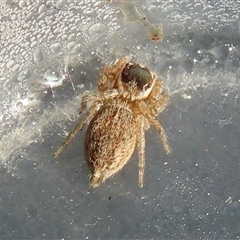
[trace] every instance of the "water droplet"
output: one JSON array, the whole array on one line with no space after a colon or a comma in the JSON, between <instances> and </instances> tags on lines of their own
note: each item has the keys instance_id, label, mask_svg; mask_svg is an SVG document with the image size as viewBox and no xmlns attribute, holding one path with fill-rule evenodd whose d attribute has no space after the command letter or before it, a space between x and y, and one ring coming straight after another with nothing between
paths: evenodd
<instances>
[{"instance_id":1,"label":"water droplet","mask_svg":"<svg viewBox=\"0 0 240 240\"><path fill-rule=\"evenodd\" d=\"M26 4L25 0L20 0L19 3L19 7L22 8L26 6Z\"/></svg>"},{"instance_id":2,"label":"water droplet","mask_svg":"<svg viewBox=\"0 0 240 240\"><path fill-rule=\"evenodd\" d=\"M30 78L32 73L31 74L31 70L30 69L26 69L22 71L18 74L18 75L17 79L21 82L23 82Z\"/></svg>"},{"instance_id":3,"label":"water droplet","mask_svg":"<svg viewBox=\"0 0 240 240\"><path fill-rule=\"evenodd\" d=\"M27 99L28 95L27 97L27 91L24 90L19 92L20 96L20 97L22 100Z\"/></svg>"},{"instance_id":4,"label":"water droplet","mask_svg":"<svg viewBox=\"0 0 240 240\"><path fill-rule=\"evenodd\" d=\"M92 36L94 36L103 35L105 31L106 33L107 29L107 26L103 24L99 23L98 23L96 24L95 24L88 29L88 33Z\"/></svg>"},{"instance_id":5,"label":"water droplet","mask_svg":"<svg viewBox=\"0 0 240 240\"><path fill-rule=\"evenodd\" d=\"M16 108L18 108L19 109L23 107L23 103L21 101L16 104Z\"/></svg>"},{"instance_id":6,"label":"water droplet","mask_svg":"<svg viewBox=\"0 0 240 240\"><path fill-rule=\"evenodd\" d=\"M64 2L66 1L60 0L62 1L58 1L56 4L56 8L58 9L62 9L66 3Z\"/></svg>"},{"instance_id":7,"label":"water droplet","mask_svg":"<svg viewBox=\"0 0 240 240\"><path fill-rule=\"evenodd\" d=\"M42 4L38 9L38 14L40 15L46 11L46 5Z\"/></svg>"},{"instance_id":8,"label":"water droplet","mask_svg":"<svg viewBox=\"0 0 240 240\"><path fill-rule=\"evenodd\" d=\"M85 76L88 74L84 71L81 71L80 73Z\"/></svg>"},{"instance_id":9,"label":"water droplet","mask_svg":"<svg viewBox=\"0 0 240 240\"><path fill-rule=\"evenodd\" d=\"M34 52L33 55L35 63L39 63L43 61L44 57L44 55L40 46L37 46L37 47Z\"/></svg>"},{"instance_id":10,"label":"water droplet","mask_svg":"<svg viewBox=\"0 0 240 240\"><path fill-rule=\"evenodd\" d=\"M18 70L19 66L19 64L15 64L12 68L12 71L15 72Z\"/></svg>"},{"instance_id":11,"label":"water droplet","mask_svg":"<svg viewBox=\"0 0 240 240\"><path fill-rule=\"evenodd\" d=\"M215 19L213 18L215 18L213 14L208 14L207 16L210 21L211 19L211 21Z\"/></svg>"},{"instance_id":12,"label":"water droplet","mask_svg":"<svg viewBox=\"0 0 240 240\"><path fill-rule=\"evenodd\" d=\"M7 122L10 118L9 114L4 114L2 117L2 122Z\"/></svg>"},{"instance_id":13,"label":"water droplet","mask_svg":"<svg viewBox=\"0 0 240 240\"><path fill-rule=\"evenodd\" d=\"M9 60L6 66L8 67L6 68L11 68L14 64L14 60L10 60L10 62Z\"/></svg>"},{"instance_id":14,"label":"water droplet","mask_svg":"<svg viewBox=\"0 0 240 240\"><path fill-rule=\"evenodd\" d=\"M15 14L14 14L10 17L11 21L15 21L17 19L17 15Z\"/></svg>"},{"instance_id":15,"label":"water droplet","mask_svg":"<svg viewBox=\"0 0 240 240\"><path fill-rule=\"evenodd\" d=\"M55 70L51 69L50 69L45 72L44 77L47 82L57 82L59 80L59 76Z\"/></svg>"},{"instance_id":16,"label":"water droplet","mask_svg":"<svg viewBox=\"0 0 240 240\"><path fill-rule=\"evenodd\" d=\"M72 50L73 52L80 53L81 51L81 44L77 44Z\"/></svg>"},{"instance_id":17,"label":"water droplet","mask_svg":"<svg viewBox=\"0 0 240 240\"><path fill-rule=\"evenodd\" d=\"M3 48L0 52L0 56L1 54L2 56L7 52L7 48Z\"/></svg>"},{"instance_id":18,"label":"water droplet","mask_svg":"<svg viewBox=\"0 0 240 240\"><path fill-rule=\"evenodd\" d=\"M61 35L63 36L61 37L63 41L64 41L68 39L68 35L64 34L65 35Z\"/></svg>"},{"instance_id":19,"label":"water droplet","mask_svg":"<svg viewBox=\"0 0 240 240\"><path fill-rule=\"evenodd\" d=\"M37 126L37 121L34 121L34 120L30 122L30 127L32 127L33 128Z\"/></svg>"},{"instance_id":20,"label":"water droplet","mask_svg":"<svg viewBox=\"0 0 240 240\"><path fill-rule=\"evenodd\" d=\"M59 74L59 72L58 72L53 69L50 69L46 71L44 75L44 80L46 80L42 83L45 85L47 85L51 88L52 88L62 85L63 80L64 80Z\"/></svg>"},{"instance_id":21,"label":"water droplet","mask_svg":"<svg viewBox=\"0 0 240 240\"><path fill-rule=\"evenodd\" d=\"M71 50L75 47L76 43L74 42L69 42L67 45L67 49L70 50Z\"/></svg>"},{"instance_id":22,"label":"water droplet","mask_svg":"<svg viewBox=\"0 0 240 240\"><path fill-rule=\"evenodd\" d=\"M62 45L58 42L55 43L50 46L51 51L56 54L60 52L62 48Z\"/></svg>"},{"instance_id":23,"label":"water droplet","mask_svg":"<svg viewBox=\"0 0 240 240\"><path fill-rule=\"evenodd\" d=\"M84 84L79 84L78 86L81 90L84 86Z\"/></svg>"}]
</instances>

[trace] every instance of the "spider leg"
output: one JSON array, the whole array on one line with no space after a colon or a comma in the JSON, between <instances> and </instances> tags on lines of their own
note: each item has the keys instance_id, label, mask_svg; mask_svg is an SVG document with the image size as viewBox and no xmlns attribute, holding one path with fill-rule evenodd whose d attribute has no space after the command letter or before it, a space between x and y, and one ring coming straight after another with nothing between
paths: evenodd
<instances>
[{"instance_id":1,"label":"spider leg","mask_svg":"<svg viewBox=\"0 0 240 240\"><path fill-rule=\"evenodd\" d=\"M79 109L79 114L81 114L86 108L88 102L97 102L95 101L102 102L104 98L105 99L110 99L115 97L120 93L115 89L106 89L101 95L97 94L85 93L82 98L81 101L81 105Z\"/></svg>"},{"instance_id":2,"label":"spider leg","mask_svg":"<svg viewBox=\"0 0 240 240\"><path fill-rule=\"evenodd\" d=\"M137 121L137 141L138 155L139 161L138 165L139 175L138 185L141 187L143 187L144 182L144 178L145 160L145 140L144 131L145 133L144 127L144 123L143 118L142 116L138 116Z\"/></svg>"},{"instance_id":3,"label":"spider leg","mask_svg":"<svg viewBox=\"0 0 240 240\"><path fill-rule=\"evenodd\" d=\"M79 131L82 130L83 126L92 119L93 116L95 115L99 108L100 104L98 103L94 103L87 112L83 118L83 119L78 122L74 128L68 135L63 143L57 150L54 154L53 157L55 158L59 156L60 154L69 144Z\"/></svg>"},{"instance_id":4,"label":"spider leg","mask_svg":"<svg viewBox=\"0 0 240 240\"><path fill-rule=\"evenodd\" d=\"M148 111L153 115L156 116L163 111L166 107L169 101L169 95L163 89L163 81L160 79L156 79L155 85L152 91L147 99L146 103L148 107Z\"/></svg>"},{"instance_id":5,"label":"spider leg","mask_svg":"<svg viewBox=\"0 0 240 240\"><path fill-rule=\"evenodd\" d=\"M159 100L158 107L158 114L162 112L166 107L169 101L169 96L166 92L162 92L164 93L161 93L161 99Z\"/></svg>"},{"instance_id":6,"label":"spider leg","mask_svg":"<svg viewBox=\"0 0 240 240\"><path fill-rule=\"evenodd\" d=\"M171 149L168 142L167 135L161 123L154 118L150 117L152 118L148 118L149 122L153 125L160 135L160 138L162 142L164 148L167 153L167 154L171 153Z\"/></svg>"},{"instance_id":7,"label":"spider leg","mask_svg":"<svg viewBox=\"0 0 240 240\"><path fill-rule=\"evenodd\" d=\"M81 101L81 105L79 109L79 114L81 114L86 108L88 102L92 101L96 101L101 99L102 98L98 95L97 94L85 93L82 98Z\"/></svg>"},{"instance_id":8,"label":"spider leg","mask_svg":"<svg viewBox=\"0 0 240 240\"><path fill-rule=\"evenodd\" d=\"M161 123L157 120L151 115L146 107L142 105L140 105L139 108L142 114L147 118L150 123L151 124L153 125L160 135L160 138L162 142L164 148L167 153L167 154L171 153L171 149L168 142L167 135Z\"/></svg>"}]
</instances>

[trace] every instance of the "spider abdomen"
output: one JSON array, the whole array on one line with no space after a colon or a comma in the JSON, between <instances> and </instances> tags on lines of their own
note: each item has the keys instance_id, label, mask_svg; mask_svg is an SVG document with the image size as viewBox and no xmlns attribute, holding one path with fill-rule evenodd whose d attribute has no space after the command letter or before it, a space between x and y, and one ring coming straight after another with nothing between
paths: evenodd
<instances>
[{"instance_id":1,"label":"spider abdomen","mask_svg":"<svg viewBox=\"0 0 240 240\"><path fill-rule=\"evenodd\" d=\"M98 111L94 117L90 122L86 133L85 144L85 148L86 160L88 165L91 172L91 185L96 188L100 183L104 181L121 170L130 158L134 150L136 143L136 122L131 110L115 104L105 105Z\"/></svg>"}]
</instances>

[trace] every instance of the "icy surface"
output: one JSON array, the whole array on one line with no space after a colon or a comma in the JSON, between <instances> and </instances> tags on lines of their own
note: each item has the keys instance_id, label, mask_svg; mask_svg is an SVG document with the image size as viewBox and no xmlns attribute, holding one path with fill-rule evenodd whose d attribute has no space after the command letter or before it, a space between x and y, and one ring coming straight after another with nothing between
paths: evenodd
<instances>
[{"instance_id":1,"label":"icy surface","mask_svg":"<svg viewBox=\"0 0 240 240\"><path fill-rule=\"evenodd\" d=\"M130 1L130 5L120 1L87 0L83 1L64 0L54 1L0 0L0 134L0 181L0 239L23 239L32 238L51 239L55 238L108 239L180 239L240 239L240 196L239 192L240 170L240 151L239 145L240 123L239 118L240 106L239 102L240 54L240 1L189 1ZM137 185L137 153L125 167L119 174L97 189L90 188L88 184L88 170L84 161L83 150L84 131L79 135L57 160L52 158L52 154L78 119L77 113L82 93L87 90L93 92L96 88L96 80L101 66L108 64L125 55L132 55L134 60L146 65L163 78L171 96L171 102L166 111L159 117L168 133L173 153L167 157L153 128L146 135L146 166L145 187L141 190ZM163 41L152 41L148 33L163 28ZM147 19L141 22L141 16Z\"/></svg>"}]
</instances>

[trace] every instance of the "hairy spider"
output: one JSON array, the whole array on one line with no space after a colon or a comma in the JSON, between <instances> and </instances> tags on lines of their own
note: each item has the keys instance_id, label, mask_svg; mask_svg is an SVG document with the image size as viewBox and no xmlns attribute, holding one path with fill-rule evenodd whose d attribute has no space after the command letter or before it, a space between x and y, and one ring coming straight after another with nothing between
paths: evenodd
<instances>
[{"instance_id":1,"label":"hairy spider","mask_svg":"<svg viewBox=\"0 0 240 240\"><path fill-rule=\"evenodd\" d=\"M99 93L87 93L83 95L80 109L80 113L85 110L88 102L92 102L92 104L83 117L69 134L62 145L58 148L53 157L57 157L65 148L82 128L85 124L89 123L85 139L85 149L86 161L91 172L90 179L92 187L97 187L101 183L121 170L128 161L137 145L139 162L138 166L139 170L139 178L138 183L140 187L143 187L144 180L145 156L145 137L144 132L148 129L150 125L153 125L160 135L161 140L167 153L171 152L165 131L162 125L155 117L164 110L169 100L169 96L163 90L163 82L159 79L147 68L139 64L131 62L129 57L124 57L112 65L103 67L98 78L98 87Z\"/></svg>"}]
</instances>

